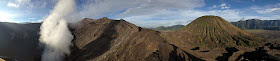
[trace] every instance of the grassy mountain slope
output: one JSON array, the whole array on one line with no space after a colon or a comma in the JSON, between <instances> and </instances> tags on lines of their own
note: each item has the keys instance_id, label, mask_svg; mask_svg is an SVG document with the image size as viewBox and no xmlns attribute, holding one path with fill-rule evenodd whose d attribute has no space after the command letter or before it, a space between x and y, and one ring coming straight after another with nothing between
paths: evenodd
<instances>
[{"instance_id":1,"label":"grassy mountain slope","mask_svg":"<svg viewBox=\"0 0 280 61\"><path fill-rule=\"evenodd\" d=\"M196 19L192 22L183 28L175 32L174 33L172 36L167 38L170 42L179 41L182 45L186 43L188 44L192 44L193 46L206 47L212 47L210 48L219 47L226 47L245 46L259 46L263 44L264 43L263 39L250 34L236 27L228 22L222 18L217 16L203 16Z\"/></svg>"}]
</instances>

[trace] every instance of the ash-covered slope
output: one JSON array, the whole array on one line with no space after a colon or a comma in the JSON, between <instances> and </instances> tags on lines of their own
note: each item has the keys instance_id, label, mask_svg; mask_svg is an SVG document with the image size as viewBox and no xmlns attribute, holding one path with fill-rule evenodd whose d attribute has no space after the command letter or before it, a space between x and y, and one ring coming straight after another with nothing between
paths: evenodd
<instances>
[{"instance_id":1,"label":"ash-covered slope","mask_svg":"<svg viewBox=\"0 0 280 61\"><path fill-rule=\"evenodd\" d=\"M76 24L72 24L72 29L73 35L75 35L74 43L75 47L73 47L71 56L67 60L81 61L85 60L100 61L112 61L110 60L117 61L141 61L145 60L158 61L164 60L162 61L172 60L170 61L187 60L202 60L198 58L197 58L182 50L174 45L171 45L165 41L165 39L161 37L157 31L142 28L130 23L123 20L115 20L109 19L104 17L104 18L99 19L95 20L87 18Z\"/></svg>"},{"instance_id":2,"label":"ash-covered slope","mask_svg":"<svg viewBox=\"0 0 280 61\"><path fill-rule=\"evenodd\" d=\"M183 28L175 32L171 38L168 39L174 41L177 39L181 42L189 44L193 44L194 46L205 47L213 47L211 48L218 47L225 47L244 46L259 46L263 44L264 43L263 39L256 37L255 36L243 31L240 29L231 24L222 18L217 16L203 16L196 19L192 22Z\"/></svg>"}]
</instances>

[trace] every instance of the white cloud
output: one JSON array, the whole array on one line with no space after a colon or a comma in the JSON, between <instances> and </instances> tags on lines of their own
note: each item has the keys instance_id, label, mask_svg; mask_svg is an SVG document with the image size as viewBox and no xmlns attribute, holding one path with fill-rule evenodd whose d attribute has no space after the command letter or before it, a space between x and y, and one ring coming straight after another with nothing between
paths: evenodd
<instances>
[{"instance_id":1,"label":"white cloud","mask_svg":"<svg viewBox=\"0 0 280 61\"><path fill-rule=\"evenodd\" d=\"M217 5L210 6L212 7L209 7L213 9L214 8L226 9L229 9L230 7L231 6L225 3L223 3L217 6Z\"/></svg>"},{"instance_id":2,"label":"white cloud","mask_svg":"<svg viewBox=\"0 0 280 61\"><path fill-rule=\"evenodd\" d=\"M206 11L194 10L193 8L201 7L205 5L203 0L177 0L173 1L167 0L139 0L135 1L129 0L128 1L116 0L112 1L106 0L103 1L95 0L94 3L91 3L84 5L82 11L79 12L81 16L81 18L86 17L92 18L96 18L110 15L116 19L118 19L122 18L126 20L139 26L146 27L154 27L166 25L171 25L178 24L178 22L179 22L185 25L197 18L204 15L215 15L220 16L231 22L240 20L243 17L239 15L241 12L234 10L230 10L230 5L224 3L215 7L220 8L224 10L214 10Z\"/></svg>"},{"instance_id":3,"label":"white cloud","mask_svg":"<svg viewBox=\"0 0 280 61\"><path fill-rule=\"evenodd\" d=\"M279 19L280 15L274 15L270 16L265 16L267 17L261 16L247 16L244 18L249 19L255 19L258 18L256 19L267 20L273 20L280 19L280 17Z\"/></svg>"},{"instance_id":4,"label":"white cloud","mask_svg":"<svg viewBox=\"0 0 280 61\"><path fill-rule=\"evenodd\" d=\"M177 23L180 22L180 24L186 25L195 19L201 16L208 15L213 15L220 16L226 20L230 22L237 21L238 21L244 16L240 16L240 15L242 12L235 10L229 10L231 9L223 10L216 10L204 11L191 9L189 10L180 10L175 12L173 11L162 11L166 13L163 14L161 13L162 14L157 13L159 14L153 14L147 15L135 16L123 18L126 20L139 26L146 27L150 27L167 26L179 24ZM161 18L159 19L152 19L154 18ZM165 19L166 18L168 19Z\"/></svg>"},{"instance_id":5,"label":"white cloud","mask_svg":"<svg viewBox=\"0 0 280 61\"><path fill-rule=\"evenodd\" d=\"M266 9L257 11L258 13L265 14L270 13L275 11L279 11L280 9L280 8L268 8Z\"/></svg>"},{"instance_id":6,"label":"white cloud","mask_svg":"<svg viewBox=\"0 0 280 61\"><path fill-rule=\"evenodd\" d=\"M75 22L78 20L80 20L86 17L91 18L99 18L105 16L109 16L115 18L121 18L142 19L141 21L145 21L143 19L150 20L156 18L160 18L164 19L160 16L166 16L177 15L169 12L178 12L178 10L186 10L194 8L201 7L205 5L204 0L163 0L84 0L87 2L83 4L82 5L80 11L76 12L78 14L75 14L69 17L77 17L73 19L75 20L69 22ZM169 19L174 17L167 17L166 19ZM78 19L76 18L79 17Z\"/></svg>"},{"instance_id":7,"label":"white cloud","mask_svg":"<svg viewBox=\"0 0 280 61\"><path fill-rule=\"evenodd\" d=\"M278 3L274 6L276 7L280 7L280 3Z\"/></svg>"},{"instance_id":8,"label":"white cloud","mask_svg":"<svg viewBox=\"0 0 280 61\"><path fill-rule=\"evenodd\" d=\"M199 17L205 15L215 15L220 16L229 21L229 22L236 21L237 21L244 17L247 18L260 17L258 16L242 16L242 15L247 13L243 13L237 9L235 10L231 9L230 5L225 3L223 3L219 5L213 5L212 8L219 8L219 10L213 10L205 11L192 9L195 8L201 7L205 6L204 0L81 0L83 1L87 1L80 6L83 8L79 8L79 11L75 12L75 14L71 16L69 16L73 18L73 21L70 22L75 22L82 19L86 17L91 18L99 18L104 16L108 16L114 18L114 19L118 19L122 18L137 25L147 27L152 27L164 25L173 25L177 23L175 22L183 22L183 24L186 24ZM42 4L42 6L46 5L48 4ZM260 9L255 9L258 10L262 10Z\"/></svg>"},{"instance_id":9,"label":"white cloud","mask_svg":"<svg viewBox=\"0 0 280 61\"><path fill-rule=\"evenodd\" d=\"M183 10L190 9L203 6L205 5L203 1L199 0L177 0L173 1L169 0L153 0L153 1L143 4L139 5L139 6L127 9L124 13L122 13L119 15L117 15L121 17L124 16L124 17L134 15L132 16L139 15L144 15L156 13L165 13L161 11L164 10L168 9L173 10Z\"/></svg>"},{"instance_id":10,"label":"white cloud","mask_svg":"<svg viewBox=\"0 0 280 61\"><path fill-rule=\"evenodd\" d=\"M276 3L278 4L273 4L261 6L254 6L250 7L251 10L255 10L257 12L255 13L264 14L271 14L275 15L276 14L280 14L279 10L280 12L280 3Z\"/></svg>"},{"instance_id":11,"label":"white cloud","mask_svg":"<svg viewBox=\"0 0 280 61\"><path fill-rule=\"evenodd\" d=\"M22 4L29 3L31 1L29 0L15 0L17 3Z\"/></svg>"},{"instance_id":12,"label":"white cloud","mask_svg":"<svg viewBox=\"0 0 280 61\"><path fill-rule=\"evenodd\" d=\"M94 2L92 3L88 3L84 5L82 11L79 12L83 15L81 16L85 17L96 18L108 15L114 15L120 17L134 16L141 15L147 15L156 13L160 13L157 11L168 9L176 9L174 10L183 9L189 9L199 7L201 7L205 5L203 0L167 0L91 0L87 2ZM115 15L118 14L120 15Z\"/></svg>"},{"instance_id":13,"label":"white cloud","mask_svg":"<svg viewBox=\"0 0 280 61\"><path fill-rule=\"evenodd\" d=\"M224 3L220 5L221 9L229 9L231 7L225 3Z\"/></svg>"},{"instance_id":14,"label":"white cloud","mask_svg":"<svg viewBox=\"0 0 280 61\"><path fill-rule=\"evenodd\" d=\"M30 19L37 19L35 18L27 18Z\"/></svg>"},{"instance_id":15,"label":"white cloud","mask_svg":"<svg viewBox=\"0 0 280 61\"><path fill-rule=\"evenodd\" d=\"M18 7L23 8L27 8L31 9L36 8L46 8L48 6L53 6L55 2L59 1L57 0L10 0L7 5L9 7L13 7L20 8Z\"/></svg>"},{"instance_id":16,"label":"white cloud","mask_svg":"<svg viewBox=\"0 0 280 61\"><path fill-rule=\"evenodd\" d=\"M223 18L229 22L235 22L241 20L242 18L249 19L258 18L264 20L272 20L279 19L280 15L266 16L260 16L254 15L256 16L244 15L246 16L242 15L247 13L242 11L229 9L223 10L211 10L207 11L197 10L192 9L190 10L183 10L175 12L170 12L166 11L166 14L159 14L147 15L135 16L124 18L126 20L139 26L146 27L150 27L167 26L179 24L176 22L181 22L181 24L186 25L197 18L201 16L208 15L212 15L219 16ZM171 19L152 19L155 18L163 18L161 17L168 18L173 18Z\"/></svg>"},{"instance_id":17,"label":"white cloud","mask_svg":"<svg viewBox=\"0 0 280 61\"><path fill-rule=\"evenodd\" d=\"M224 3L220 5L221 7L226 6L226 4Z\"/></svg>"},{"instance_id":18,"label":"white cloud","mask_svg":"<svg viewBox=\"0 0 280 61\"><path fill-rule=\"evenodd\" d=\"M236 10L232 10L228 9L226 10L215 10L205 11L193 10L187 11L183 14L186 14L183 16L189 17L193 17L193 19L195 19L201 16L207 15L211 15L220 16L226 20L230 22L235 21L237 21L241 19L243 17L239 15L243 12L241 12Z\"/></svg>"},{"instance_id":19,"label":"white cloud","mask_svg":"<svg viewBox=\"0 0 280 61\"><path fill-rule=\"evenodd\" d=\"M30 0L12 0L6 5L9 7L15 7L16 8L22 5L30 4Z\"/></svg>"},{"instance_id":20,"label":"white cloud","mask_svg":"<svg viewBox=\"0 0 280 61\"><path fill-rule=\"evenodd\" d=\"M9 7L15 7L15 8L19 7L19 5L14 3L10 3L10 2L6 5Z\"/></svg>"},{"instance_id":21,"label":"white cloud","mask_svg":"<svg viewBox=\"0 0 280 61\"><path fill-rule=\"evenodd\" d=\"M218 8L218 6L216 5L211 6L213 7L209 7L212 8Z\"/></svg>"},{"instance_id":22,"label":"white cloud","mask_svg":"<svg viewBox=\"0 0 280 61\"><path fill-rule=\"evenodd\" d=\"M168 26L176 24L179 24L176 22L182 22L188 19L184 18L186 17L181 17L179 13L180 12L173 12L167 11L163 14L164 13L156 13L147 15L143 15L131 16L123 18L123 19L127 20L127 21L135 24L139 26L146 27L151 27L164 26Z\"/></svg>"}]
</instances>

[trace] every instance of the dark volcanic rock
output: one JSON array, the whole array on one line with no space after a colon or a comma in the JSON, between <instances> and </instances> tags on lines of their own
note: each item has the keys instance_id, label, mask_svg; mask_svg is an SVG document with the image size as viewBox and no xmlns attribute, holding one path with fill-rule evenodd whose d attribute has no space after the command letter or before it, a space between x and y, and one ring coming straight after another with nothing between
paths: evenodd
<instances>
[{"instance_id":1,"label":"dark volcanic rock","mask_svg":"<svg viewBox=\"0 0 280 61\"><path fill-rule=\"evenodd\" d=\"M235 60L242 61L250 60L253 61L279 61L277 60L269 55L269 53L268 55L266 50L264 50L264 47L260 47L255 49L257 50L252 52L247 52L242 55L241 55Z\"/></svg>"},{"instance_id":2,"label":"dark volcanic rock","mask_svg":"<svg viewBox=\"0 0 280 61\"><path fill-rule=\"evenodd\" d=\"M39 34L40 28L39 28L41 24L39 23L32 23L22 24L12 23L0 22L0 58L2 58L9 61L11 60L26 61L36 61L40 60L41 53L40 55L41 50L38 46L39 38Z\"/></svg>"},{"instance_id":3,"label":"dark volcanic rock","mask_svg":"<svg viewBox=\"0 0 280 61\"><path fill-rule=\"evenodd\" d=\"M226 53L224 53L223 56L221 56L215 59L218 61L228 61L228 58L234 54L232 53L239 51L239 50L233 47L229 47L231 48L226 48L224 49L228 52Z\"/></svg>"}]
</instances>

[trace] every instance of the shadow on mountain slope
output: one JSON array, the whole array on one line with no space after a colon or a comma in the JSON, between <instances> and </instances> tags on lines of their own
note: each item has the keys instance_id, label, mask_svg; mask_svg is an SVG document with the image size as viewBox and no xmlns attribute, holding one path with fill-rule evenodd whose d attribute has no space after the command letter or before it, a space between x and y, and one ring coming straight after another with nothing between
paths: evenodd
<instances>
[{"instance_id":1,"label":"shadow on mountain slope","mask_svg":"<svg viewBox=\"0 0 280 61\"><path fill-rule=\"evenodd\" d=\"M200 59L187 53L179 48L173 48L177 46L168 44L165 39L160 36L160 32L149 29L142 28L130 23L123 20L112 20L107 18L103 18L95 20L86 18L79 23L81 24L74 24L77 26L72 27L72 30L74 36L75 34L75 39L73 40L74 46L71 51L72 51L69 61L73 60L76 61L94 60L99 61L103 61L103 60L107 61L114 60L119 61L117 60L124 61L140 61L144 60L148 61L152 60L153 61L162 61L173 60L182 61L189 60L193 60Z\"/></svg>"},{"instance_id":2,"label":"shadow on mountain slope","mask_svg":"<svg viewBox=\"0 0 280 61\"><path fill-rule=\"evenodd\" d=\"M250 52L246 52L238 57L236 60L242 60L240 61L247 60L258 61L262 60L269 61L279 61L274 58L272 58L268 53L267 55L267 51L263 48L265 47L258 47L260 48L256 48L256 51Z\"/></svg>"},{"instance_id":3,"label":"shadow on mountain slope","mask_svg":"<svg viewBox=\"0 0 280 61\"><path fill-rule=\"evenodd\" d=\"M169 53L169 61L185 61L186 59L186 57L185 56L180 54L178 55L177 56L177 51L178 47L172 44L169 45L173 46L173 48L172 52ZM184 51L182 52L187 55L189 59L187 60L190 61L206 61L204 60L203 60L192 55Z\"/></svg>"},{"instance_id":4,"label":"shadow on mountain slope","mask_svg":"<svg viewBox=\"0 0 280 61\"><path fill-rule=\"evenodd\" d=\"M116 38L117 37L113 35L118 35L115 29L114 30L115 26L113 25L116 25L120 22L118 21L111 21L108 25L104 30L105 31L102 31L107 33L102 33L102 35L95 40L86 45L82 50L82 54L87 56L82 58L85 58L87 60L94 58L101 55L107 51L109 48L110 50L110 45L112 40Z\"/></svg>"},{"instance_id":5,"label":"shadow on mountain slope","mask_svg":"<svg viewBox=\"0 0 280 61\"><path fill-rule=\"evenodd\" d=\"M223 53L223 56L221 56L215 59L218 61L228 61L229 57L233 55L233 53L239 51L238 49L234 47L229 47L231 48L226 48L224 49L228 52L227 53Z\"/></svg>"}]
</instances>

